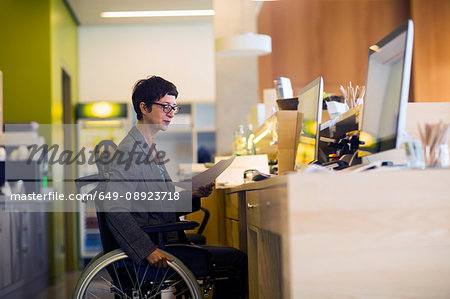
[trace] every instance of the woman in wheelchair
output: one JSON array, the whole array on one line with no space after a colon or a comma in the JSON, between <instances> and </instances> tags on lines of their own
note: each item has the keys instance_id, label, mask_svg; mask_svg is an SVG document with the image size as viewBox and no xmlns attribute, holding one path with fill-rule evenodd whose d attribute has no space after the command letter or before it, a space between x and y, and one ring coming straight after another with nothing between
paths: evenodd
<instances>
[{"instance_id":1,"label":"woman in wheelchair","mask_svg":"<svg viewBox=\"0 0 450 299\"><path fill-rule=\"evenodd\" d=\"M246 254L232 247L181 245L170 244L189 244L183 230L191 229L198 224L190 222L180 222L178 217L200 208L200 197L206 197L211 193L213 185L203 186L194 191L178 191L167 172L165 165L170 159L165 160L164 153L156 151L155 136L160 131L166 131L172 119L179 111L176 101L178 94L176 86L160 77L153 76L139 81L134 86L132 100L138 121L119 145L112 156L96 159L100 181L95 189L97 213L103 249L107 254L95 259L87 266L80 279L74 293L74 298L106 298L110 296L118 298L201 298L213 288L213 298L244 298L247 275L247 259Z\"/></svg>"}]
</instances>

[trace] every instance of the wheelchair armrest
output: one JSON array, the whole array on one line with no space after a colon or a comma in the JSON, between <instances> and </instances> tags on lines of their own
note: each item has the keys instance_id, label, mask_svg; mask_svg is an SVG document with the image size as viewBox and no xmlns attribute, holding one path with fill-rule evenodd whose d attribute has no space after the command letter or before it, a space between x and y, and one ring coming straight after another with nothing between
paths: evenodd
<instances>
[{"instance_id":1,"label":"wheelchair armrest","mask_svg":"<svg viewBox=\"0 0 450 299\"><path fill-rule=\"evenodd\" d=\"M210 214L209 210L203 207L200 207L200 211L201 209L205 214L205 215L197 232L197 234L202 234L205 228L210 216Z\"/></svg>"},{"instance_id":2,"label":"wheelchair armrest","mask_svg":"<svg viewBox=\"0 0 450 299\"><path fill-rule=\"evenodd\" d=\"M182 222L170 223L161 225L157 225L145 226L141 228L147 233L160 233L174 231L180 231L193 229L199 225L197 222L193 221L180 221Z\"/></svg>"},{"instance_id":3,"label":"wheelchair armrest","mask_svg":"<svg viewBox=\"0 0 450 299\"><path fill-rule=\"evenodd\" d=\"M79 192L83 186L98 182L100 180L100 176L97 174L93 175L90 175L88 176L75 179L75 184L78 190Z\"/></svg>"}]
</instances>

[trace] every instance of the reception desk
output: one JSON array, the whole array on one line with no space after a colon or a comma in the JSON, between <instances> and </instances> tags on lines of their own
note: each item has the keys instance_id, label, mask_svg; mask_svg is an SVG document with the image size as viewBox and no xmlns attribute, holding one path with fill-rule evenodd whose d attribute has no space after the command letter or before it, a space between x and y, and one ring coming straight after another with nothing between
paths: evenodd
<instances>
[{"instance_id":1,"label":"reception desk","mask_svg":"<svg viewBox=\"0 0 450 299\"><path fill-rule=\"evenodd\" d=\"M380 297L386 298L411 297L450 297L450 169L435 169L431 170L394 170L348 173L293 174L231 188L226 191L225 201L233 198L237 202L239 223L239 247L248 253L250 298L319 298Z\"/></svg>"}]
</instances>

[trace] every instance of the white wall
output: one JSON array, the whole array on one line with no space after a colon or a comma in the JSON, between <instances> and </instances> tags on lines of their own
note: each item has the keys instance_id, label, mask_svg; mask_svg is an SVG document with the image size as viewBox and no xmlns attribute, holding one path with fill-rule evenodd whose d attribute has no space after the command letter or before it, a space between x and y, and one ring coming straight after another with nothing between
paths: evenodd
<instances>
[{"instance_id":1,"label":"white wall","mask_svg":"<svg viewBox=\"0 0 450 299\"><path fill-rule=\"evenodd\" d=\"M179 93L179 102L188 101L215 101L214 39L212 23L185 23L181 24L116 25L79 26L79 102L107 101L116 102L126 102L131 100L132 87L137 80L152 75L158 75L172 82L177 86Z\"/></svg>"},{"instance_id":2,"label":"white wall","mask_svg":"<svg viewBox=\"0 0 450 299\"><path fill-rule=\"evenodd\" d=\"M231 57L217 56L215 62L216 82L217 86L216 93L216 153L219 155L229 155L232 151L232 144L234 137L234 133L238 125L246 125L251 110L251 106L258 103L258 58L253 56L243 57ZM258 3L245 0L213 0L213 7L215 11L214 20L214 34L216 38L231 36L242 31L244 27L251 32L255 32L256 24L255 7Z\"/></svg>"}]
</instances>

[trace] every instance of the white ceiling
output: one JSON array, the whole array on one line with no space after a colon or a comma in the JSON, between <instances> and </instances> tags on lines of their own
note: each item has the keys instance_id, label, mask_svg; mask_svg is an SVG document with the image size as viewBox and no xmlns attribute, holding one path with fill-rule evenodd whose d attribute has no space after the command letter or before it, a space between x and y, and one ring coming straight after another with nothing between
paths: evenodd
<instances>
[{"instance_id":1,"label":"white ceiling","mask_svg":"<svg viewBox=\"0 0 450 299\"><path fill-rule=\"evenodd\" d=\"M65 0L75 15L81 25L123 24L137 24L160 23L202 22L212 22L212 16L192 17L164 17L142 18L101 18L99 13L107 11L136 11L159 10L191 10L212 9L212 0Z\"/></svg>"}]
</instances>

